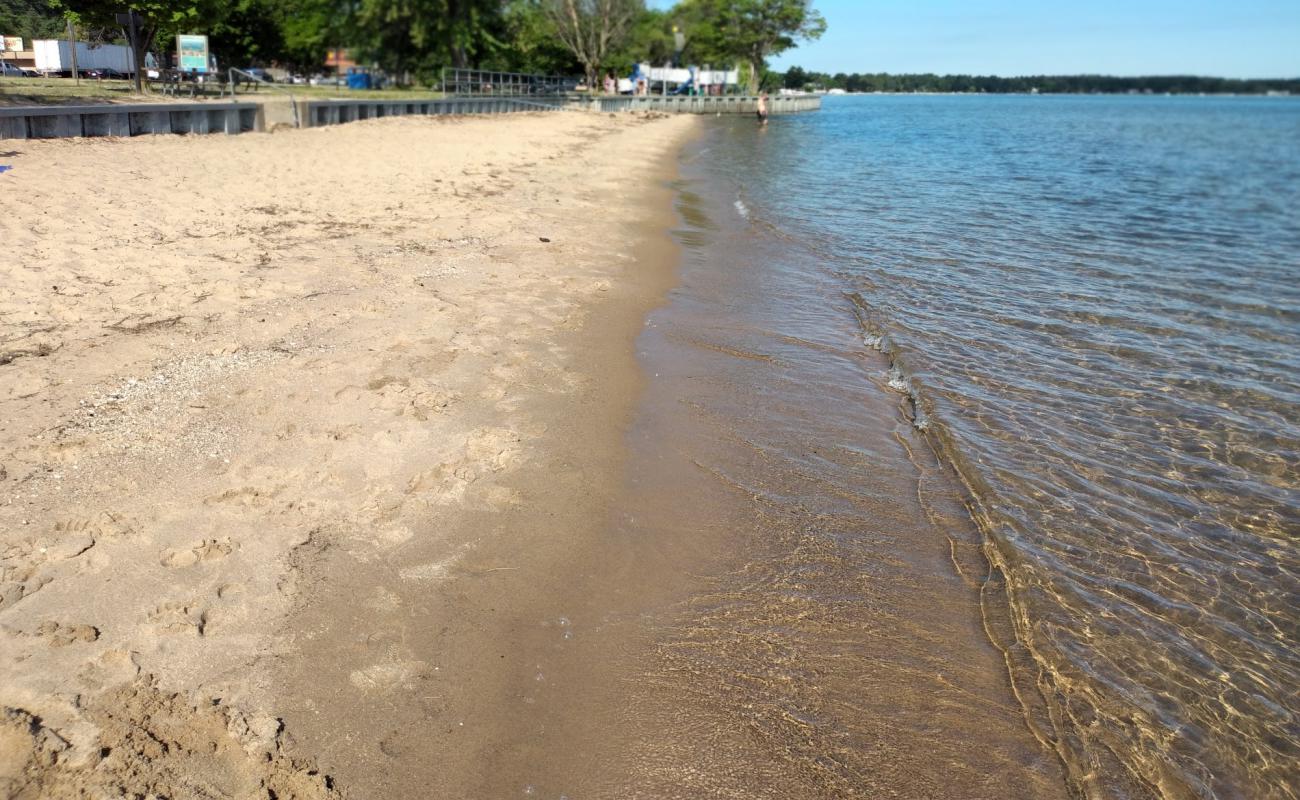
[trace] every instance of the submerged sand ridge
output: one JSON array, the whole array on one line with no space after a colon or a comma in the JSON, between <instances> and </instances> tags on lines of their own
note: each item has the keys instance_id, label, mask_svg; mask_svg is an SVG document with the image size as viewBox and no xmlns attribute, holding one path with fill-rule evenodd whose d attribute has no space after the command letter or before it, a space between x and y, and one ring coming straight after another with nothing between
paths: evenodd
<instances>
[{"instance_id":1,"label":"submerged sand ridge","mask_svg":"<svg viewBox=\"0 0 1300 800\"><path fill-rule=\"evenodd\" d=\"M342 772L365 797L420 732L415 724L485 690L470 679L430 689L442 666L375 621L394 614L419 621L452 577L484 582L520 567L497 560L502 537L519 535L538 484L514 479L521 469L543 466L577 518L616 460L616 436L583 443L585 418L614 431L635 387L627 350L642 309L662 286L623 235L644 215L645 168L669 154L695 122L690 118L601 117L574 113L486 119L397 119L264 136L21 143L5 186L24 200L0 221L7 252L0 306L0 701L0 794L27 797L93 793L183 796L328 796L340 790L323 773ZM606 346L577 352L581 334L602 307ZM326 730L339 713L369 708L353 733ZM372 735L386 705L409 710L405 723ZM340 563L357 577L349 583L328 571ZM396 789L419 797L418 782ZM356 618L337 625L340 608Z\"/></svg>"}]
</instances>

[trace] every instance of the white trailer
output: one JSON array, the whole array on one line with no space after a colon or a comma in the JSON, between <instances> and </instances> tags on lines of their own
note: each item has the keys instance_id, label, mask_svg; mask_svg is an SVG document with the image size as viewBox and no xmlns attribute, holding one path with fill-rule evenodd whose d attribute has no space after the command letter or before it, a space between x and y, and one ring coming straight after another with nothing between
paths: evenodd
<instances>
[{"instance_id":1,"label":"white trailer","mask_svg":"<svg viewBox=\"0 0 1300 800\"><path fill-rule=\"evenodd\" d=\"M132 74L135 68L131 47L110 44L94 45L83 42L76 42L76 68L80 71L95 69L110 69L123 74ZM36 70L43 73L64 73L71 74L73 68L72 59L72 50L67 40L34 40L33 45Z\"/></svg>"}]
</instances>

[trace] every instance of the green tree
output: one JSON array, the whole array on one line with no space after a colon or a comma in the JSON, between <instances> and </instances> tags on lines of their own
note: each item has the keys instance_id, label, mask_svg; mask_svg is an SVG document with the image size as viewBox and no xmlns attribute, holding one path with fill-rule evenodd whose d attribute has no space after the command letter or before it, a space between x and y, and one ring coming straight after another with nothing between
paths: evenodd
<instances>
[{"instance_id":1,"label":"green tree","mask_svg":"<svg viewBox=\"0 0 1300 800\"><path fill-rule=\"evenodd\" d=\"M425 80L432 80L440 66L466 67L488 58L498 43L492 33L501 12L501 3L496 0L360 0L355 16L356 24L353 40L361 56L377 63L391 73L401 76L412 73Z\"/></svg>"},{"instance_id":2,"label":"green tree","mask_svg":"<svg viewBox=\"0 0 1300 800\"><path fill-rule=\"evenodd\" d=\"M29 43L33 39L54 38L63 35L65 24L58 5L47 0L4 0L0 5L0 35L23 37L25 46L31 47Z\"/></svg>"},{"instance_id":3,"label":"green tree","mask_svg":"<svg viewBox=\"0 0 1300 800\"><path fill-rule=\"evenodd\" d=\"M671 11L642 9L631 25L625 41L610 54L607 64L621 74L630 74L633 64L645 62L658 66L671 62L674 54L673 19Z\"/></svg>"},{"instance_id":4,"label":"green tree","mask_svg":"<svg viewBox=\"0 0 1300 800\"><path fill-rule=\"evenodd\" d=\"M283 8L285 4L276 0L234 0L228 4L225 15L209 28L210 46L220 63L234 66L265 65L285 58L286 53Z\"/></svg>"},{"instance_id":5,"label":"green tree","mask_svg":"<svg viewBox=\"0 0 1300 800\"><path fill-rule=\"evenodd\" d=\"M555 27L558 38L574 55L583 67L588 87L594 92L598 86L601 73L611 55L625 43L633 24L645 10L644 0L547 0L544 6Z\"/></svg>"},{"instance_id":6,"label":"green tree","mask_svg":"<svg viewBox=\"0 0 1300 800\"><path fill-rule=\"evenodd\" d=\"M734 44L723 27L719 0L683 0L668 12L671 19L685 35L685 46L681 54L683 62L692 63L732 66L742 55L737 53Z\"/></svg>"},{"instance_id":7,"label":"green tree","mask_svg":"<svg viewBox=\"0 0 1300 800\"><path fill-rule=\"evenodd\" d=\"M313 69L321 65L331 49L355 45L354 3L350 0L278 0L280 20L280 32L283 42L283 56L290 62L302 68Z\"/></svg>"},{"instance_id":8,"label":"green tree","mask_svg":"<svg viewBox=\"0 0 1300 800\"><path fill-rule=\"evenodd\" d=\"M81 24L117 31L122 29L115 16L130 7L141 15L142 53L150 52L155 45L180 33L204 33L224 15L226 4L220 0L132 0L128 3L118 0L62 0L60 10L74 14Z\"/></svg>"},{"instance_id":9,"label":"green tree","mask_svg":"<svg viewBox=\"0 0 1300 800\"><path fill-rule=\"evenodd\" d=\"M812 7L812 0L683 0L680 11L688 24L688 37L692 42L691 60L711 58L718 63L728 60L748 63L749 85L757 89L759 76L765 71L767 59L794 47L800 42L818 39L826 29L825 19Z\"/></svg>"},{"instance_id":10,"label":"green tree","mask_svg":"<svg viewBox=\"0 0 1300 800\"><path fill-rule=\"evenodd\" d=\"M498 20L495 35L497 45L482 64L485 68L506 71L545 74L572 74L581 70L581 65L570 50L560 42L553 22L544 6L544 0L509 0L504 6Z\"/></svg>"},{"instance_id":11,"label":"green tree","mask_svg":"<svg viewBox=\"0 0 1300 800\"><path fill-rule=\"evenodd\" d=\"M785 73L782 80L782 84L784 88L798 90L803 90L809 82L809 78L808 73L798 66L791 66Z\"/></svg>"}]
</instances>

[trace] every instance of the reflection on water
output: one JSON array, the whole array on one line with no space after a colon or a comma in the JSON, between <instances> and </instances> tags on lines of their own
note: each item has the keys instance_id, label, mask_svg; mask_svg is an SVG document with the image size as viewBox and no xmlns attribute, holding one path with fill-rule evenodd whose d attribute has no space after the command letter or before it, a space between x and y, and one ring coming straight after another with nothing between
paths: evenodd
<instances>
[{"instance_id":1,"label":"reflection on water","mask_svg":"<svg viewBox=\"0 0 1300 800\"><path fill-rule=\"evenodd\" d=\"M820 114L778 119L762 137L749 125L719 122L699 166L769 260L751 267L739 305L776 290L783 334L796 319L806 340L841 314L857 315L861 350L881 349L893 367L892 387L911 393L927 436L965 481L993 569L983 594L990 633L1005 650L1032 729L1061 756L1075 785L1095 796L1295 797L1300 781L1300 652L1297 648L1300 510L1300 103L1284 99L907 97L831 99ZM850 498L874 489L870 470L839 474L833 454L855 453L864 443L849 424L838 441L810 444L796 459L805 490ZM821 384L814 399L801 397L802 386L777 384L764 391L762 414L789 418L834 408ZM813 565L788 577L791 605L835 603ZM808 351L765 351L773 359L805 359ZM797 437L783 443L785 460L800 448ZM766 486L742 488L771 499ZM797 492L778 504L800 504Z\"/></svg>"}]
</instances>

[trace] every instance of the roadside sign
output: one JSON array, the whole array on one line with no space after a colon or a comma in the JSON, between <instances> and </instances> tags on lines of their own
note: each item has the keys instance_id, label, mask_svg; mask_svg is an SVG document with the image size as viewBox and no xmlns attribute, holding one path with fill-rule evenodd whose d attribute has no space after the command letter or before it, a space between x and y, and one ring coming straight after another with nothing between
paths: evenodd
<instances>
[{"instance_id":1,"label":"roadside sign","mask_svg":"<svg viewBox=\"0 0 1300 800\"><path fill-rule=\"evenodd\" d=\"M9 36L0 36L0 50L5 51L18 52L23 51L23 40L21 37Z\"/></svg>"},{"instance_id":2,"label":"roadside sign","mask_svg":"<svg viewBox=\"0 0 1300 800\"><path fill-rule=\"evenodd\" d=\"M200 73L208 73L209 63L208 37L204 35L177 35L178 68L184 72L194 71Z\"/></svg>"}]
</instances>

